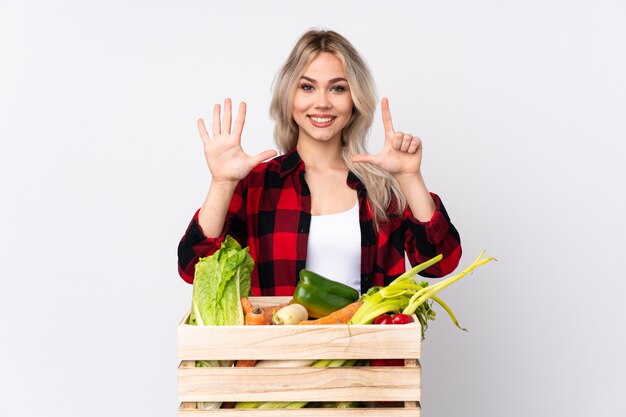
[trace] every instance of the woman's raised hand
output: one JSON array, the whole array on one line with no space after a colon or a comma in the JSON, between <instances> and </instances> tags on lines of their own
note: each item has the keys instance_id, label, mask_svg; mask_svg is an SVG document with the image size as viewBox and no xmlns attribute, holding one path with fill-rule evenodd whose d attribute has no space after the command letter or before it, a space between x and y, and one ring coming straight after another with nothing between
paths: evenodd
<instances>
[{"instance_id":1,"label":"woman's raised hand","mask_svg":"<svg viewBox=\"0 0 626 417\"><path fill-rule=\"evenodd\" d=\"M353 157L353 162L363 162L370 163L377 166L395 176L401 176L405 174L420 174L421 161L422 155L422 143L420 138L407 133L400 132L396 132L393 127L391 115L389 108L389 102L387 98L383 98L381 104L385 140L383 148L379 153L374 155L368 154L358 154Z\"/></svg>"},{"instance_id":2,"label":"woman's raised hand","mask_svg":"<svg viewBox=\"0 0 626 417\"><path fill-rule=\"evenodd\" d=\"M238 113L233 127L232 123L232 104L230 99L225 99L222 117L220 104L214 105L212 137L208 134L202 118L198 119L198 128L204 147L204 154L211 173L213 182L237 182L244 178L255 166L264 161L275 156L277 152L273 150L267 150L254 156L246 155L241 146L241 137L245 121L246 111L246 106L244 102L240 103Z\"/></svg>"}]
</instances>

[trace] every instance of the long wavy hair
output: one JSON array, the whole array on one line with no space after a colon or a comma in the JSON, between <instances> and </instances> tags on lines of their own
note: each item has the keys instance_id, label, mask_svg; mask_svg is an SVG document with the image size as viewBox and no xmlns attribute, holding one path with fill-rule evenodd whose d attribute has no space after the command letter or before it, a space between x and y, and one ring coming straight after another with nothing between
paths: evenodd
<instances>
[{"instance_id":1,"label":"long wavy hair","mask_svg":"<svg viewBox=\"0 0 626 417\"><path fill-rule=\"evenodd\" d=\"M273 89L273 96L270 107L270 115L275 122L274 136L279 149L283 154L297 145L299 128L292 116L293 100L298 81L314 58L321 52L331 53L342 61L354 107L351 119L342 131L342 158L347 166L363 183L366 189L376 228L379 222L387 220L390 208L394 212L401 212L407 204L395 179L387 172L369 163L355 163L351 161L354 155L366 152L366 144L368 133L372 123L377 101L374 82L367 64L348 40L338 33L328 30L309 30L299 39L274 80Z\"/></svg>"}]
</instances>

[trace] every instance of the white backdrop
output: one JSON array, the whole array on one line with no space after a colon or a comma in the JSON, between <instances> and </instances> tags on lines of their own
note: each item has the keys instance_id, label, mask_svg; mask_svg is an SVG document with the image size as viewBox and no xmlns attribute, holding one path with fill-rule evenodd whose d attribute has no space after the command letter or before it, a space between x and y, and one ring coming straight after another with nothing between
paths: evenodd
<instances>
[{"instance_id":1,"label":"white backdrop","mask_svg":"<svg viewBox=\"0 0 626 417\"><path fill-rule=\"evenodd\" d=\"M190 218L203 199L210 180L195 126L196 117L210 117L212 105L227 96L249 104L243 145L250 153L273 147L271 122L267 116L272 78L299 35L312 26L333 29L347 36L367 59L377 80L379 95L389 97L396 128L422 136L425 146L423 168L429 188L441 195L463 240L465 267L484 248L499 260L442 293L469 332L459 332L442 313L429 329L423 352L423 415L427 417L625 416L625 401L624 271L626 114L626 7L624 1L421 1L412 3L367 1L264 2L155 1L0 1L1 273L0 416L171 416L176 414L176 325L191 301L191 288L176 275L176 246ZM371 151L379 150L382 130L378 112L370 143Z\"/></svg>"}]
</instances>

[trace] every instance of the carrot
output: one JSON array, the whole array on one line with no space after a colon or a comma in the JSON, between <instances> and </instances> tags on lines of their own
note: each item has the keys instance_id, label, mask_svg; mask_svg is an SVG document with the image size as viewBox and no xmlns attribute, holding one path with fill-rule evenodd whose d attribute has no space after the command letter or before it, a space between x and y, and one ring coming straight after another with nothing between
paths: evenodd
<instances>
[{"instance_id":1,"label":"carrot","mask_svg":"<svg viewBox=\"0 0 626 417\"><path fill-rule=\"evenodd\" d=\"M256 365L257 361L258 360L237 360L235 366L236 367L253 367Z\"/></svg>"},{"instance_id":2,"label":"carrot","mask_svg":"<svg viewBox=\"0 0 626 417\"><path fill-rule=\"evenodd\" d=\"M247 297L243 297L245 298L241 298L241 302L243 310L246 315L254 309L254 307L250 301Z\"/></svg>"},{"instance_id":3,"label":"carrot","mask_svg":"<svg viewBox=\"0 0 626 417\"><path fill-rule=\"evenodd\" d=\"M288 304L280 304L280 305L261 307L260 309L262 310L263 314L263 319L266 325L267 324L273 324L272 321L273 316L275 312L286 306Z\"/></svg>"},{"instance_id":4,"label":"carrot","mask_svg":"<svg viewBox=\"0 0 626 417\"><path fill-rule=\"evenodd\" d=\"M316 325L339 324L347 324L358 309L362 305L362 301L359 300L346 306L345 307L330 314L324 317L319 318L315 320L306 320L299 323L301 325Z\"/></svg>"},{"instance_id":5,"label":"carrot","mask_svg":"<svg viewBox=\"0 0 626 417\"><path fill-rule=\"evenodd\" d=\"M242 306L245 316L245 325L271 325L274 312L285 306L287 304L283 304L274 306L259 307L252 304L248 298L245 297L241 299Z\"/></svg>"},{"instance_id":6,"label":"carrot","mask_svg":"<svg viewBox=\"0 0 626 417\"><path fill-rule=\"evenodd\" d=\"M245 315L245 325L268 325L272 324L271 319L268 322L262 309L257 307Z\"/></svg>"}]
</instances>

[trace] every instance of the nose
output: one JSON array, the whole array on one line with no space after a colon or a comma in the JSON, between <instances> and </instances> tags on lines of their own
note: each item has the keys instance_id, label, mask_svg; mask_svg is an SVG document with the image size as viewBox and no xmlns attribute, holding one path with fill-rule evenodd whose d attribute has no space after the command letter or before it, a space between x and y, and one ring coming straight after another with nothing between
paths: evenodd
<instances>
[{"instance_id":1,"label":"nose","mask_svg":"<svg viewBox=\"0 0 626 417\"><path fill-rule=\"evenodd\" d=\"M329 92L322 90L324 89L320 89L316 102L316 108L324 109L328 109L332 107L332 104L329 98L328 93Z\"/></svg>"}]
</instances>

